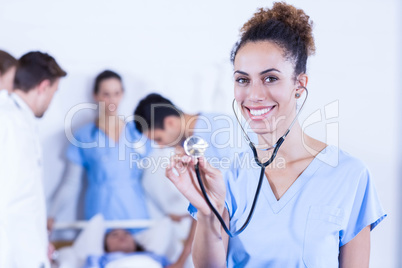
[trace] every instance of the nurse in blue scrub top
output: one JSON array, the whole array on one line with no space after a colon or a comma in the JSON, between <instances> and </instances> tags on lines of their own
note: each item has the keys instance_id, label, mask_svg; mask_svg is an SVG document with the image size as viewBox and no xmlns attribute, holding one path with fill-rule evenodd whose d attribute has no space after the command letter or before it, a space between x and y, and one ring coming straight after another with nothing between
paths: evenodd
<instances>
[{"instance_id":1,"label":"nurse in blue scrub top","mask_svg":"<svg viewBox=\"0 0 402 268\"><path fill-rule=\"evenodd\" d=\"M89 219L100 212L106 220L149 219L141 181L142 172L137 165L130 164L130 159L141 159L149 150L149 142L135 128L134 121L126 122L117 114L118 106L124 94L121 77L113 71L106 70L98 75L95 81L94 92L94 98L99 104L99 116L95 121L84 126L74 133L75 144L70 144L67 151L67 157L70 163L65 180L59 189L50 211L54 215L64 206L71 202L71 195L79 191L82 171L86 171L88 181L85 196L85 205L84 209L85 219Z\"/></svg>"},{"instance_id":2,"label":"nurse in blue scrub top","mask_svg":"<svg viewBox=\"0 0 402 268\"><path fill-rule=\"evenodd\" d=\"M203 158L193 159L180 152L173 158L166 172L169 178L196 209L190 210L197 219L197 224L193 247L193 259L196 267L326 267L368 267L370 250L370 232L386 216L380 204L369 172L362 162L333 146L329 146L303 133L300 124L296 122L279 150L275 161L266 168L260 196L257 202L253 216L247 228L237 236L229 238L207 204L199 189L194 170L195 161L199 161L200 169L211 201L233 232L240 228L248 216L261 169L254 163L252 151L244 152L242 158L247 160L234 165L224 176ZM286 132L297 113L297 100L306 94L308 79L306 72L307 58L315 52L311 21L304 11L284 3L275 3L271 9L261 9L241 28L241 38L234 48L232 54L234 69L234 95L242 114L258 137L258 144L270 147ZM259 161L264 162L271 158L272 151L257 150Z\"/></svg>"}]
</instances>

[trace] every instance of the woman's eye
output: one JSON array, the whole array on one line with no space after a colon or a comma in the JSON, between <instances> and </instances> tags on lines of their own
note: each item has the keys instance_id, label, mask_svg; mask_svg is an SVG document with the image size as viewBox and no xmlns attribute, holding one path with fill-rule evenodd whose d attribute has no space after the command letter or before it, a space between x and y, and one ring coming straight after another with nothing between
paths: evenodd
<instances>
[{"instance_id":1,"label":"woman's eye","mask_svg":"<svg viewBox=\"0 0 402 268\"><path fill-rule=\"evenodd\" d=\"M277 78L272 76L267 76L269 77L265 77L265 82L271 83L277 81L278 79Z\"/></svg>"},{"instance_id":2,"label":"woman's eye","mask_svg":"<svg viewBox=\"0 0 402 268\"><path fill-rule=\"evenodd\" d=\"M249 80L245 78L240 78L236 79L236 82L240 84L244 84L249 82Z\"/></svg>"}]
</instances>

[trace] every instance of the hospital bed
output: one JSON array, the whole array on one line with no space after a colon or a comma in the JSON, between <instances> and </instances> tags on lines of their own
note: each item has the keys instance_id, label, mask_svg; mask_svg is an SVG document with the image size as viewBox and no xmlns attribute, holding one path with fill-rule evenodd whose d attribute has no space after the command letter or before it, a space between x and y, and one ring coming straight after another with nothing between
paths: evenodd
<instances>
[{"instance_id":1,"label":"hospital bed","mask_svg":"<svg viewBox=\"0 0 402 268\"><path fill-rule=\"evenodd\" d=\"M165 256L169 259L175 259L180 253L182 248L181 244L174 240L173 235L173 222L168 218L163 218L159 220L138 220L116 221L105 221L101 215L97 215L89 221L61 222L54 223L54 230L78 229L80 232L77 238L70 243L59 243L55 240L56 251L54 255L54 268L78 268L83 266L88 256L93 255L101 255L105 252L103 247L105 230L119 228L146 228L146 230L135 235L135 239L148 251L152 252L159 255ZM107 268L135 268L139 267L160 268L160 264L149 258L142 256L134 256L123 259L111 263Z\"/></svg>"}]
</instances>

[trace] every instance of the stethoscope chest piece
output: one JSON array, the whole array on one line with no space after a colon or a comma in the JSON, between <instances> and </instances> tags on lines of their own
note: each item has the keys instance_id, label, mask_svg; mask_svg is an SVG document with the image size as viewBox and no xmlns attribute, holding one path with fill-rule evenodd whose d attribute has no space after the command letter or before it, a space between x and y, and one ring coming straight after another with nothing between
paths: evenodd
<instances>
[{"instance_id":1,"label":"stethoscope chest piece","mask_svg":"<svg viewBox=\"0 0 402 268\"><path fill-rule=\"evenodd\" d=\"M209 145L208 144L205 140L198 136L189 136L185 141L183 145L185 151L187 155L196 157L197 158L203 156L205 152Z\"/></svg>"}]
</instances>

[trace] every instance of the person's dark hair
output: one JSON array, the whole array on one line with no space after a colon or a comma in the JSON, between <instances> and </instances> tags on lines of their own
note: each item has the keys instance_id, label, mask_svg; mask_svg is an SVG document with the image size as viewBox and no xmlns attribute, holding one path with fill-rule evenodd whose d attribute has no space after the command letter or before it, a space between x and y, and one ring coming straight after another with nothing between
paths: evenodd
<instances>
[{"instance_id":1,"label":"person's dark hair","mask_svg":"<svg viewBox=\"0 0 402 268\"><path fill-rule=\"evenodd\" d=\"M315 48L314 39L312 33L312 28L313 24L308 15L305 14L303 10L294 7L283 2L276 2L271 9L266 9L260 8L249 21L244 24L240 32L241 36L240 40L235 45L231 53L231 60L233 64L236 56L240 48L249 42L268 41L272 41L281 47L284 51L284 56L295 64L295 76L306 72L307 57L315 53Z\"/></svg>"},{"instance_id":2,"label":"person's dark hair","mask_svg":"<svg viewBox=\"0 0 402 268\"><path fill-rule=\"evenodd\" d=\"M175 116L179 117L182 115L182 111L175 106L171 101L156 93L153 93L148 95L140 101L136 108L134 112L135 122L137 130L142 133L146 130L150 128L155 129L164 129L164 119L169 116ZM143 125L145 122L146 126Z\"/></svg>"},{"instance_id":3,"label":"person's dark hair","mask_svg":"<svg viewBox=\"0 0 402 268\"><path fill-rule=\"evenodd\" d=\"M99 86L102 81L107 79L114 78L118 79L121 83L122 81L122 79L120 75L113 71L109 70L105 70L99 74L98 75L95 80L93 91L94 95L97 95L99 91Z\"/></svg>"},{"instance_id":4,"label":"person's dark hair","mask_svg":"<svg viewBox=\"0 0 402 268\"><path fill-rule=\"evenodd\" d=\"M110 251L107 245L107 237L111 234L113 230L105 234L103 242L103 247L105 252L110 253ZM145 252L145 248L137 242L136 242L133 240L136 246L135 251L136 252Z\"/></svg>"},{"instance_id":5,"label":"person's dark hair","mask_svg":"<svg viewBox=\"0 0 402 268\"><path fill-rule=\"evenodd\" d=\"M58 64L53 57L45 53L37 51L38 52L30 52L24 55L18 60L18 64L14 80L14 88L27 92L33 88L38 85L43 81L47 79L52 83L58 78L66 76L67 74Z\"/></svg>"},{"instance_id":6,"label":"person's dark hair","mask_svg":"<svg viewBox=\"0 0 402 268\"><path fill-rule=\"evenodd\" d=\"M2 50L0 50L0 75L2 75L8 71L11 68L15 66L17 66L18 61L13 56L6 52Z\"/></svg>"}]
</instances>

